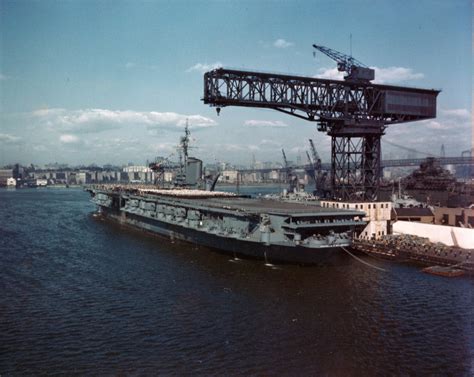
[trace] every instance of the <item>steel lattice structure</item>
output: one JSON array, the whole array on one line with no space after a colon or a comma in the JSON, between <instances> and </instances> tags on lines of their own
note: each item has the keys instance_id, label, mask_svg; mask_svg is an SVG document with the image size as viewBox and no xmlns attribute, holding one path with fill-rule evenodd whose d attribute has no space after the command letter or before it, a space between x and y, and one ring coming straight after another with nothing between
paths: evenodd
<instances>
[{"instance_id":1,"label":"steel lattice structure","mask_svg":"<svg viewBox=\"0 0 474 377\"><path fill-rule=\"evenodd\" d=\"M224 69L220 68L204 74L204 103L217 107L218 113L221 107L232 106L271 108L287 114L318 123L318 130L326 132L332 137L332 156L331 163L333 196L337 198L350 199L358 196L368 200L375 200L378 192L380 173L380 139L387 125L433 118L436 116L436 98L440 91L373 84L369 82L358 82L331 80L316 78Z\"/></svg>"}]
</instances>

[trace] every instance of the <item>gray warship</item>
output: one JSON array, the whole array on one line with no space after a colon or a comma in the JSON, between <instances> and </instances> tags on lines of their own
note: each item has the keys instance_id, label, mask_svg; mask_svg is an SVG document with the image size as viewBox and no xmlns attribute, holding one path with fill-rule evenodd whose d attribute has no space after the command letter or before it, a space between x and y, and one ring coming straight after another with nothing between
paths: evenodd
<instances>
[{"instance_id":1,"label":"gray warship","mask_svg":"<svg viewBox=\"0 0 474 377\"><path fill-rule=\"evenodd\" d=\"M205 190L197 188L202 178L202 161L188 156L187 151L189 131L186 126L186 132L180 143L180 169L173 187L164 188L157 184L153 186L121 185L94 185L87 188L92 197L92 202L96 204L100 215L122 224L174 240L178 240L228 253L235 257L240 256L263 259L267 262L281 262L305 264L321 264L330 263L339 259L343 253L342 249L351 245L355 229L366 225L362 219L366 214L360 211L323 208L313 201L290 202L277 199L254 198L233 193L214 191L216 176ZM158 171L162 170L161 164L154 163L149 165Z\"/></svg>"}]
</instances>

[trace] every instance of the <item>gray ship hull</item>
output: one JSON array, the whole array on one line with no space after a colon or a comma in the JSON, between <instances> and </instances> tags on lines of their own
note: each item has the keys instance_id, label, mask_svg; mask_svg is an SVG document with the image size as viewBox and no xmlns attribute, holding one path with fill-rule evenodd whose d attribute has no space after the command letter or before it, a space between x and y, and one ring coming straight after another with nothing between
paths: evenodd
<instances>
[{"instance_id":1,"label":"gray ship hull","mask_svg":"<svg viewBox=\"0 0 474 377\"><path fill-rule=\"evenodd\" d=\"M305 264L332 265L342 261L347 254L339 247L322 247L317 249L298 246L265 245L258 242L246 241L221 235L205 233L196 230L169 223L163 222L157 219L150 219L139 215L131 214L124 215L116 211L106 208L102 208L101 215L113 221L134 229L143 231L163 237L172 241L179 240L194 245L202 246L220 253L224 253L236 257L242 257L263 260L269 263L284 263Z\"/></svg>"},{"instance_id":2,"label":"gray ship hull","mask_svg":"<svg viewBox=\"0 0 474 377\"><path fill-rule=\"evenodd\" d=\"M215 192L211 193L200 190L168 190L124 188L120 186L108 186L90 189L92 200L98 207L103 216L113 219L124 225L166 237L172 240L179 240L230 254L262 259L268 262L284 262L306 264L329 263L344 254L343 248L351 245L354 228L365 224L361 219L364 212L324 208L313 203L289 203L276 200L265 200L240 197L233 194Z\"/></svg>"}]
</instances>

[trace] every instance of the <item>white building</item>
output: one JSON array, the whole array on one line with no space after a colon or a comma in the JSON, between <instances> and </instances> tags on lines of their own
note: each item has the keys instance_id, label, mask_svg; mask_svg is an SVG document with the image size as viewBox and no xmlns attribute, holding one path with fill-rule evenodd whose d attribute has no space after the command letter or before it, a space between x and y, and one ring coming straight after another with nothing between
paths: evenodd
<instances>
[{"instance_id":1,"label":"white building","mask_svg":"<svg viewBox=\"0 0 474 377\"><path fill-rule=\"evenodd\" d=\"M36 179L36 185L39 187L43 187L47 186L48 182L48 180L46 179Z\"/></svg>"},{"instance_id":2,"label":"white building","mask_svg":"<svg viewBox=\"0 0 474 377\"><path fill-rule=\"evenodd\" d=\"M145 166L127 166L123 168L123 172L130 173L151 173L152 171L149 167Z\"/></svg>"},{"instance_id":3,"label":"white building","mask_svg":"<svg viewBox=\"0 0 474 377\"><path fill-rule=\"evenodd\" d=\"M368 222L366 227L364 229L357 237L361 239L378 239L390 232L390 227L392 204L391 202L349 202L329 201L321 200L321 206L327 208L333 208L355 210L363 211L367 215L362 219Z\"/></svg>"},{"instance_id":4,"label":"white building","mask_svg":"<svg viewBox=\"0 0 474 377\"><path fill-rule=\"evenodd\" d=\"M237 170L224 170L221 175L220 179L219 179L221 182L234 183L237 181L238 175L239 174Z\"/></svg>"}]
</instances>

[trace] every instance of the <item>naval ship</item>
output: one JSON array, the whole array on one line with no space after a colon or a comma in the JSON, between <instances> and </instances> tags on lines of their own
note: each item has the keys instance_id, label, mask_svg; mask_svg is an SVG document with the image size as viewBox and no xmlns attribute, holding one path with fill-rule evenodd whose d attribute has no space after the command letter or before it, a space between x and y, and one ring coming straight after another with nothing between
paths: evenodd
<instances>
[{"instance_id":1,"label":"naval ship","mask_svg":"<svg viewBox=\"0 0 474 377\"><path fill-rule=\"evenodd\" d=\"M228 253L234 257L241 256L262 259L268 263L275 262L284 262L304 264L322 264L336 262L343 253L343 249L350 246L355 230L366 225L362 219L366 213L359 211L324 208L312 201L291 202L277 199L255 198L228 192L213 191L217 178L208 190L196 188L202 176L202 161L187 156L187 146L189 131L186 126L186 135L181 140L181 169L173 187L122 185L95 185L87 188L92 197L91 201L97 205L100 215L125 225L162 236L172 240L178 240Z\"/></svg>"}]
</instances>

